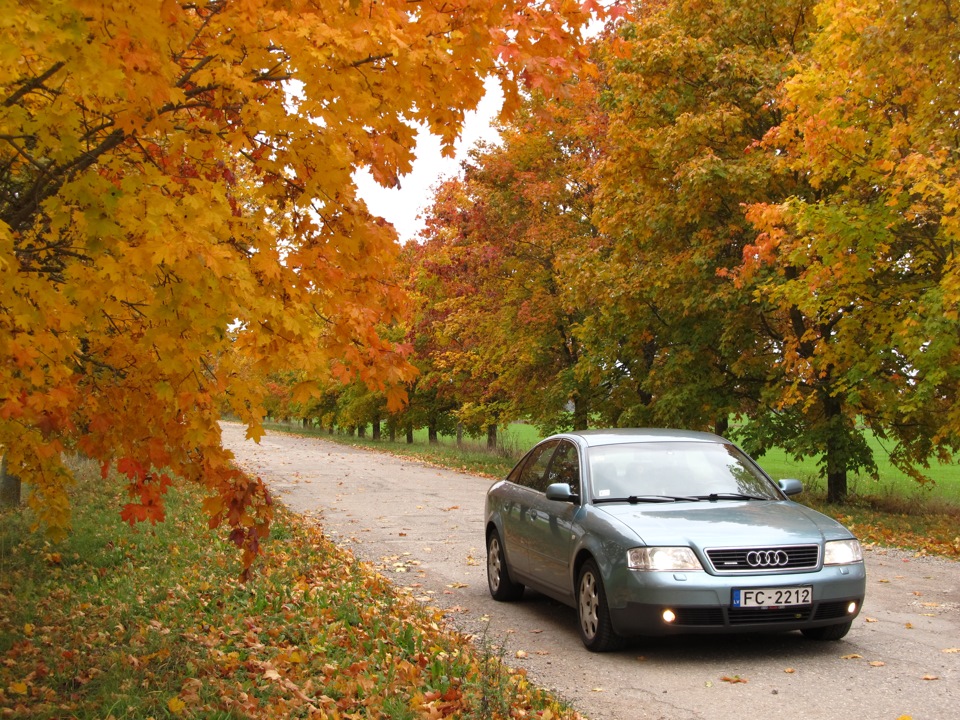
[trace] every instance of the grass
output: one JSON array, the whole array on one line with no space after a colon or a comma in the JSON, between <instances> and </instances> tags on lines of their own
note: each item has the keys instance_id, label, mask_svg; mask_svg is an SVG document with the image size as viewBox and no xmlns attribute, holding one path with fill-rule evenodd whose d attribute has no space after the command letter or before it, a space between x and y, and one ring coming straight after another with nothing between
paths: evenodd
<instances>
[{"instance_id":1,"label":"grass","mask_svg":"<svg viewBox=\"0 0 960 720\"><path fill-rule=\"evenodd\" d=\"M528 683L522 673L506 667L497 649L452 631L439 610L420 604L324 537L321 530L280 509L253 580L240 584L239 551L221 540L221 533L208 530L195 489L175 487L167 496L167 521L131 528L118 519L125 492L119 479L101 480L97 468L78 464L73 495L74 529L66 541L55 544L30 531L28 511L0 513L0 715L4 718L241 718L364 717L415 718L448 716L497 718L524 714L576 719L579 715Z\"/></svg>"},{"instance_id":2,"label":"grass","mask_svg":"<svg viewBox=\"0 0 960 720\"><path fill-rule=\"evenodd\" d=\"M869 438L877 457L880 474L879 480L864 476L854 476L849 479L850 495L846 503L831 506L825 502L826 489L814 458L797 462L782 451L773 450L757 460L773 478L796 478L804 481L805 491L799 501L844 522L863 542L952 557L960 557L960 465L937 465L930 470L934 483L921 486L884 460L886 453L876 438ZM413 444L329 434L318 429L273 423L267 426L276 430L323 437L342 443L417 459L437 465L497 478L505 476L524 452L541 438L533 426L517 423L501 433L497 450L491 453L480 441L467 441L462 449L457 447L455 438L441 436L439 445L428 445L425 430L415 433Z\"/></svg>"}]
</instances>

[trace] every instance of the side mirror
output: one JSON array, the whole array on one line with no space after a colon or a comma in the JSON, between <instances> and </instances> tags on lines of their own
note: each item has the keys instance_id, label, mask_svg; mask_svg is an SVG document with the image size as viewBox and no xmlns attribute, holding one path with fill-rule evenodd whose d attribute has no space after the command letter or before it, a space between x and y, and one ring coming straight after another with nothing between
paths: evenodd
<instances>
[{"instance_id":1,"label":"side mirror","mask_svg":"<svg viewBox=\"0 0 960 720\"><path fill-rule=\"evenodd\" d=\"M573 492L569 484L565 483L555 483L548 486L545 493L547 499L555 501L566 502L579 502L579 496Z\"/></svg>"},{"instance_id":2,"label":"side mirror","mask_svg":"<svg viewBox=\"0 0 960 720\"><path fill-rule=\"evenodd\" d=\"M782 492L788 496L792 496L800 494L803 492L803 486L801 481L796 479L782 479L778 481L778 485Z\"/></svg>"}]
</instances>

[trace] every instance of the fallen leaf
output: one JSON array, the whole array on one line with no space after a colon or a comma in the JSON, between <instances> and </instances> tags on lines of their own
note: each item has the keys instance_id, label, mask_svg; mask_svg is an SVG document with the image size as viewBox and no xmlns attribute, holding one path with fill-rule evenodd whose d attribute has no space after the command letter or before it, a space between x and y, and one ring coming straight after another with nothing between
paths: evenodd
<instances>
[{"instance_id":1,"label":"fallen leaf","mask_svg":"<svg viewBox=\"0 0 960 720\"><path fill-rule=\"evenodd\" d=\"M913 629L913 627L912 623L908 622L903 626L907 629Z\"/></svg>"},{"instance_id":2,"label":"fallen leaf","mask_svg":"<svg viewBox=\"0 0 960 720\"><path fill-rule=\"evenodd\" d=\"M724 682L727 682L733 684L742 683L747 684L748 680L739 676L739 675L731 676L724 676L720 679Z\"/></svg>"},{"instance_id":3,"label":"fallen leaf","mask_svg":"<svg viewBox=\"0 0 960 720\"><path fill-rule=\"evenodd\" d=\"M922 677L922 679L927 681L931 681L940 680L939 676L927 674Z\"/></svg>"},{"instance_id":4,"label":"fallen leaf","mask_svg":"<svg viewBox=\"0 0 960 720\"><path fill-rule=\"evenodd\" d=\"M875 618L867 617L866 619L865 617L865 622L870 623L874 623L879 622L879 620Z\"/></svg>"},{"instance_id":5,"label":"fallen leaf","mask_svg":"<svg viewBox=\"0 0 960 720\"><path fill-rule=\"evenodd\" d=\"M23 682L15 682L10 685L8 689L12 695L26 695L28 691L27 684Z\"/></svg>"},{"instance_id":6,"label":"fallen leaf","mask_svg":"<svg viewBox=\"0 0 960 720\"><path fill-rule=\"evenodd\" d=\"M872 661L868 663L868 664L873 667L881 667L885 666L885 662L881 661Z\"/></svg>"},{"instance_id":7,"label":"fallen leaf","mask_svg":"<svg viewBox=\"0 0 960 720\"><path fill-rule=\"evenodd\" d=\"M605 690L601 687L595 687L590 691L599 693L604 691Z\"/></svg>"},{"instance_id":8,"label":"fallen leaf","mask_svg":"<svg viewBox=\"0 0 960 720\"><path fill-rule=\"evenodd\" d=\"M947 648L942 650L942 652L946 653L955 654L960 653L960 648Z\"/></svg>"},{"instance_id":9,"label":"fallen leaf","mask_svg":"<svg viewBox=\"0 0 960 720\"><path fill-rule=\"evenodd\" d=\"M859 654L850 654L842 656L841 657L840 659L848 660L857 659L862 659L863 656Z\"/></svg>"},{"instance_id":10,"label":"fallen leaf","mask_svg":"<svg viewBox=\"0 0 960 720\"><path fill-rule=\"evenodd\" d=\"M179 715L183 713L186 708L184 701L177 697L174 697L167 701L167 706L170 712L175 715Z\"/></svg>"},{"instance_id":11,"label":"fallen leaf","mask_svg":"<svg viewBox=\"0 0 960 720\"><path fill-rule=\"evenodd\" d=\"M527 652L526 652L522 650L517 650L515 654L515 657L521 659L527 658L528 656Z\"/></svg>"},{"instance_id":12,"label":"fallen leaf","mask_svg":"<svg viewBox=\"0 0 960 720\"><path fill-rule=\"evenodd\" d=\"M793 668L787 668L783 670L785 671L784 672L788 674L793 674L797 671Z\"/></svg>"}]
</instances>

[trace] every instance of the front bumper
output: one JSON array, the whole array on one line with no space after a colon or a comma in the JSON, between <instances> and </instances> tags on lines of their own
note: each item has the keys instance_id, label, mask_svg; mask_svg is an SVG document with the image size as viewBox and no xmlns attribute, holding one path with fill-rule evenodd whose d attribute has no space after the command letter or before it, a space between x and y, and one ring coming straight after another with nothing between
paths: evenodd
<instances>
[{"instance_id":1,"label":"front bumper","mask_svg":"<svg viewBox=\"0 0 960 720\"><path fill-rule=\"evenodd\" d=\"M865 593L865 570L862 562L850 565L826 567L815 572L751 575L712 575L705 572L645 572L627 571L608 585L608 603L614 628L621 635L662 635L696 633L719 633L784 631L833 625L851 621L859 614ZM810 605L763 608L734 608L732 598L734 589L787 587L812 586L814 599ZM676 617L672 622L666 622L662 616L667 609Z\"/></svg>"}]
</instances>

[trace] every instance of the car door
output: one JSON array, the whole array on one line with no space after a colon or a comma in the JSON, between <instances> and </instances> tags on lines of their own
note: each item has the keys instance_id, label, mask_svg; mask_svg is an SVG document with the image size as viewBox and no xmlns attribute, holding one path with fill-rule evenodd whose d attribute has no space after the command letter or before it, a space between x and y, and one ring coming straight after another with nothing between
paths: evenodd
<instances>
[{"instance_id":1,"label":"car door","mask_svg":"<svg viewBox=\"0 0 960 720\"><path fill-rule=\"evenodd\" d=\"M549 464L559 441L551 440L537 445L507 478L509 488L505 491L509 498L501 507L505 547L511 571L521 576L528 576L530 567L529 556L530 542L533 529L532 519L539 497L543 495L544 481Z\"/></svg>"},{"instance_id":2,"label":"car door","mask_svg":"<svg viewBox=\"0 0 960 720\"><path fill-rule=\"evenodd\" d=\"M575 539L573 528L575 517L580 508L580 501L574 502L550 500L545 495L546 488L552 483L567 483L576 495L581 496L581 473L579 452L575 444L567 440L561 440L554 452L527 513L528 526L525 531L527 540L529 572L547 588L566 595L572 592L570 577L570 555Z\"/></svg>"}]
</instances>

